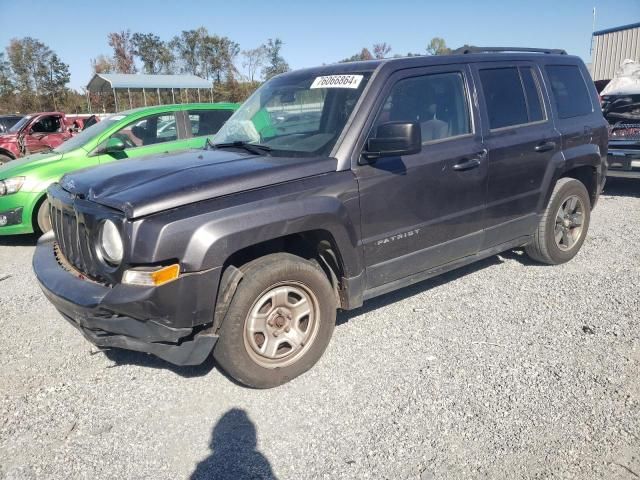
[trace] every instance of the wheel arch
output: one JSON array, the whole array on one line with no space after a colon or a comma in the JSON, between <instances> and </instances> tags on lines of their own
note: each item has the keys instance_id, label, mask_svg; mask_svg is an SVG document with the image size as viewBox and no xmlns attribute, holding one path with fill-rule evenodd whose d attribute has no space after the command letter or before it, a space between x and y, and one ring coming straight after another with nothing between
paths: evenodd
<instances>
[{"instance_id":1,"label":"wheel arch","mask_svg":"<svg viewBox=\"0 0 640 480\"><path fill-rule=\"evenodd\" d=\"M602 159L599 146L594 144L584 144L559 152L554 157L550 164L555 166L547 172L546 189L541 197L541 200L538 206L538 212L544 211L551 197L554 188L557 182L562 178L573 178L583 183L587 189L591 203L592 209L598 197L599 178L602 174Z\"/></svg>"},{"instance_id":2,"label":"wheel arch","mask_svg":"<svg viewBox=\"0 0 640 480\"><path fill-rule=\"evenodd\" d=\"M10 160L15 160L17 158L11 151L4 148L0 147L0 155L4 155L9 157L12 159Z\"/></svg>"}]
</instances>

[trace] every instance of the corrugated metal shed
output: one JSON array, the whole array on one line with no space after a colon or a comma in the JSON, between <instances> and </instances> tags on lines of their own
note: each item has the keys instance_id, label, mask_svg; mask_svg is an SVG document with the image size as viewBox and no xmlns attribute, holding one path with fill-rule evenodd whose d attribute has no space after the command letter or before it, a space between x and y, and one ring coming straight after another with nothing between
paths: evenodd
<instances>
[{"instance_id":1,"label":"corrugated metal shed","mask_svg":"<svg viewBox=\"0 0 640 480\"><path fill-rule=\"evenodd\" d=\"M109 91L113 89L200 89L208 89L212 87L211 82L194 75L158 75L136 74L95 74L88 84L87 89L91 92L98 92Z\"/></svg>"},{"instance_id":2,"label":"corrugated metal shed","mask_svg":"<svg viewBox=\"0 0 640 480\"><path fill-rule=\"evenodd\" d=\"M636 23L618 27L597 31L593 33L592 45L593 49L592 54L592 64L591 73L594 81L603 80L608 80L614 77L616 69L619 68L623 60L630 59L640 62L640 23Z\"/></svg>"}]
</instances>

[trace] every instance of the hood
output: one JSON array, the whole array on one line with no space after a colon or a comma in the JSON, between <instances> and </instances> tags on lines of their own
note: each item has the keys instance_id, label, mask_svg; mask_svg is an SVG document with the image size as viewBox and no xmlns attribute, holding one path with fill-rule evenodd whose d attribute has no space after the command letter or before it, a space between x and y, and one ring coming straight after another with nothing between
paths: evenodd
<instances>
[{"instance_id":1,"label":"hood","mask_svg":"<svg viewBox=\"0 0 640 480\"><path fill-rule=\"evenodd\" d=\"M34 154L8 162L0 167L0 179L10 178L16 176L26 176L32 168L57 161L63 158L63 154L51 151Z\"/></svg>"},{"instance_id":2,"label":"hood","mask_svg":"<svg viewBox=\"0 0 640 480\"><path fill-rule=\"evenodd\" d=\"M67 175L60 182L64 189L74 194L103 205L123 211L128 218L136 218L191 203L307 177L336 171L336 159L324 157L313 158L254 156L227 150L192 150L184 152L117 162Z\"/></svg>"},{"instance_id":3,"label":"hood","mask_svg":"<svg viewBox=\"0 0 640 480\"><path fill-rule=\"evenodd\" d=\"M13 143L17 142L18 133L3 133L1 134L0 135L0 144L5 143Z\"/></svg>"}]
</instances>

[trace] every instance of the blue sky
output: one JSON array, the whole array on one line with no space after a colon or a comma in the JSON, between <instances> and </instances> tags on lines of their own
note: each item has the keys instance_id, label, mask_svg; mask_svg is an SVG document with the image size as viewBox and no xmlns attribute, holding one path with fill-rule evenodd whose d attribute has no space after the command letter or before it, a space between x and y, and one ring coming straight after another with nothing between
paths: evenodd
<instances>
[{"instance_id":1,"label":"blue sky","mask_svg":"<svg viewBox=\"0 0 640 480\"><path fill-rule=\"evenodd\" d=\"M0 48L5 48L11 38L32 36L48 44L71 68L71 87L78 88L86 84L91 76L90 58L110 53L106 37L109 32L125 29L142 32L153 32L166 40L183 30L205 26L210 32L230 37L244 49L254 48L271 37L280 37L285 43L283 55L293 69L335 62L377 42L386 42L392 46L392 53L423 52L430 39L435 36L443 37L451 48L467 43L486 46L536 46L565 49L589 62L590 41L592 28L592 7L596 7L596 30L640 21L640 0L545 0L507 1L485 0L430 1L426 0L309 1L247 0L242 1L142 0L94 2L74 0L70 1L0 0Z\"/></svg>"}]
</instances>

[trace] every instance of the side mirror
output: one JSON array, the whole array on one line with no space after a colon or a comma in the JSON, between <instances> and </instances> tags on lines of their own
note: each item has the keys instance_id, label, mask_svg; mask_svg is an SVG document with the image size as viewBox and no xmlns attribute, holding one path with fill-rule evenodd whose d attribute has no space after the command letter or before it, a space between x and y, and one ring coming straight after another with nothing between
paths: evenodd
<instances>
[{"instance_id":1,"label":"side mirror","mask_svg":"<svg viewBox=\"0 0 640 480\"><path fill-rule=\"evenodd\" d=\"M376 130L375 137L369 138L367 142L366 147L362 154L366 160L371 161L383 157L409 155L419 153L422 148L421 129L419 123L415 122L390 122L379 125Z\"/></svg>"},{"instance_id":2,"label":"side mirror","mask_svg":"<svg viewBox=\"0 0 640 480\"><path fill-rule=\"evenodd\" d=\"M102 147L100 147L96 150L95 154L112 154L120 152L126 149L126 146L122 139L115 137L111 137L104 143Z\"/></svg>"}]
</instances>

